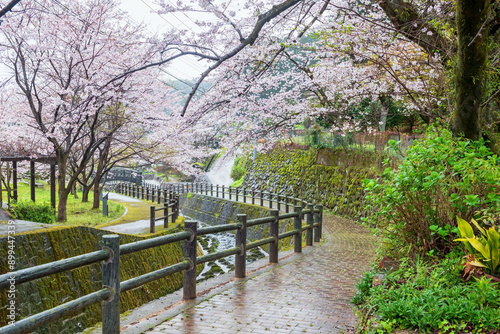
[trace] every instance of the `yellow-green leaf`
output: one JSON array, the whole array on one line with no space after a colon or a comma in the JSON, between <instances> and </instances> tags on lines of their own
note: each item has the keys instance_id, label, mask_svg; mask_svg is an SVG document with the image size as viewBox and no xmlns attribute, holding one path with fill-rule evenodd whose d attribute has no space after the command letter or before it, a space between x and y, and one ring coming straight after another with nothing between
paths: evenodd
<instances>
[{"instance_id":1,"label":"yellow-green leaf","mask_svg":"<svg viewBox=\"0 0 500 334\"><path fill-rule=\"evenodd\" d=\"M469 242L472 246L473 247L482 254L485 259L488 260L490 257L490 253L488 245L485 245L483 244L479 241L475 239L471 238L468 239Z\"/></svg>"},{"instance_id":2,"label":"yellow-green leaf","mask_svg":"<svg viewBox=\"0 0 500 334\"><path fill-rule=\"evenodd\" d=\"M478 223L473 219L471 219L471 221L476 227L483 235L486 235L486 233L484 229L480 227Z\"/></svg>"},{"instance_id":3,"label":"yellow-green leaf","mask_svg":"<svg viewBox=\"0 0 500 334\"><path fill-rule=\"evenodd\" d=\"M462 237L472 238L474 235L472 227L468 222L462 219L457 216L457 222L460 233Z\"/></svg>"}]
</instances>

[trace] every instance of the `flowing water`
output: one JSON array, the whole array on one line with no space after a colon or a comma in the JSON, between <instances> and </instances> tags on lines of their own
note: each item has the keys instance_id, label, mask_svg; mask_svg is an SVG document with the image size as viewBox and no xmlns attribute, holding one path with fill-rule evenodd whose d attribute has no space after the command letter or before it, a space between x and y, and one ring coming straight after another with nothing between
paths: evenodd
<instances>
[{"instance_id":1,"label":"flowing water","mask_svg":"<svg viewBox=\"0 0 500 334\"><path fill-rule=\"evenodd\" d=\"M204 254L221 251L235 246L235 235L231 233L218 233L211 235L200 236L199 241L202 247ZM233 255L228 257L210 262L206 262L202 272L198 275L197 280L199 281L226 273L233 269L234 269L235 256ZM257 259L267 256L267 253L259 247L248 252L247 257L251 252L252 256L247 258L247 263L253 262ZM206 226L208 224L199 223L199 228Z\"/></svg>"}]
</instances>

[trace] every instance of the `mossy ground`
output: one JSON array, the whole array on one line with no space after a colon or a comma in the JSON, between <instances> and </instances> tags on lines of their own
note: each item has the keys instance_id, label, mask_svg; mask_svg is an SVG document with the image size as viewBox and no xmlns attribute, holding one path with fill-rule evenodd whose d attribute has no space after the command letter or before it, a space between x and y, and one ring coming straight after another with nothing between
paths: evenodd
<instances>
[{"instance_id":1,"label":"mossy ground","mask_svg":"<svg viewBox=\"0 0 500 334\"><path fill-rule=\"evenodd\" d=\"M104 216L102 212L102 207L98 209L92 209L93 196L93 192L89 192L89 202L83 203L81 202L82 195L81 191L78 191L78 200L72 195L68 196L67 213L67 221L61 224L66 225L77 225L93 227L94 226L107 223L117 219L124 214L125 208L120 203L113 201L108 201L109 209L109 216ZM44 184L44 188L35 188L35 197L36 203L50 203L50 187L46 184ZM31 195L30 185L23 183L18 183L18 201L31 201ZM56 196L56 208L57 206L57 194Z\"/></svg>"}]
</instances>

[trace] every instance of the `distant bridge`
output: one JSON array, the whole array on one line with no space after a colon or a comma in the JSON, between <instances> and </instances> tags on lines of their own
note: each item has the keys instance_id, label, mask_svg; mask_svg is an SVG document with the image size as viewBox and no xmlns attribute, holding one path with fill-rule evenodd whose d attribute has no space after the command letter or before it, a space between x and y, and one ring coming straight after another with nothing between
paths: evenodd
<instances>
[{"instance_id":1,"label":"distant bridge","mask_svg":"<svg viewBox=\"0 0 500 334\"><path fill-rule=\"evenodd\" d=\"M112 183L120 181L123 182L128 182L133 183L137 185L142 185L143 175L142 177L142 172L131 168L117 167L113 167L107 174L105 179L107 183ZM103 180L101 178L101 183Z\"/></svg>"}]
</instances>

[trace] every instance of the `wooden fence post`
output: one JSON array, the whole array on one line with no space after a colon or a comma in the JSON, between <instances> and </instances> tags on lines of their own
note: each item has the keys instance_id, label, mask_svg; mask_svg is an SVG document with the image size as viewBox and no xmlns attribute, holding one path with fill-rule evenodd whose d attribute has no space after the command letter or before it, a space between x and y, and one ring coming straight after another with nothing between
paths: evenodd
<instances>
[{"instance_id":1,"label":"wooden fence post","mask_svg":"<svg viewBox=\"0 0 500 334\"><path fill-rule=\"evenodd\" d=\"M157 203L160 204L161 202L161 192L160 188L157 188Z\"/></svg>"},{"instance_id":2,"label":"wooden fence post","mask_svg":"<svg viewBox=\"0 0 500 334\"><path fill-rule=\"evenodd\" d=\"M241 226L236 232L236 247L240 247L242 250L240 254L235 254L235 277L240 278L244 278L246 275L246 251L247 229L247 214L237 214L237 218Z\"/></svg>"},{"instance_id":3,"label":"wooden fence post","mask_svg":"<svg viewBox=\"0 0 500 334\"><path fill-rule=\"evenodd\" d=\"M306 232L306 245L308 246L312 246L313 244L313 226L312 226L314 222L313 216L314 214L314 205L312 204L308 204L307 206L310 211L311 212L307 214L306 221L309 228Z\"/></svg>"},{"instance_id":4,"label":"wooden fence post","mask_svg":"<svg viewBox=\"0 0 500 334\"><path fill-rule=\"evenodd\" d=\"M239 188L236 187L235 190L235 201L238 202L239 198Z\"/></svg>"},{"instance_id":5,"label":"wooden fence post","mask_svg":"<svg viewBox=\"0 0 500 334\"><path fill-rule=\"evenodd\" d=\"M110 258L102 264L102 282L103 288L108 288L111 292L111 296L109 299L102 302L102 334L118 334L120 331L120 283L119 260L119 235L104 235L102 238L103 244L103 248L110 251Z\"/></svg>"},{"instance_id":6,"label":"wooden fence post","mask_svg":"<svg viewBox=\"0 0 500 334\"><path fill-rule=\"evenodd\" d=\"M316 213L315 216L315 222L319 224L319 226L315 228L314 233L314 240L315 242L319 242L322 236L322 221L323 211L323 207L324 206L320 205L315 206L319 209L319 213Z\"/></svg>"},{"instance_id":7,"label":"wooden fence post","mask_svg":"<svg viewBox=\"0 0 500 334\"><path fill-rule=\"evenodd\" d=\"M289 213L289 198L288 194L285 194L285 212L288 213Z\"/></svg>"},{"instance_id":8,"label":"wooden fence post","mask_svg":"<svg viewBox=\"0 0 500 334\"><path fill-rule=\"evenodd\" d=\"M263 203L264 203L263 196L263 192L261 188L260 190L260 206L264 206Z\"/></svg>"},{"instance_id":9,"label":"wooden fence post","mask_svg":"<svg viewBox=\"0 0 500 334\"><path fill-rule=\"evenodd\" d=\"M152 205L150 207L150 233L155 233L155 207L156 206Z\"/></svg>"},{"instance_id":10,"label":"wooden fence post","mask_svg":"<svg viewBox=\"0 0 500 334\"><path fill-rule=\"evenodd\" d=\"M35 163L34 161L30 161L30 183L31 199L34 203L35 201ZM1 201L0 203L1 205Z\"/></svg>"},{"instance_id":11,"label":"wooden fence post","mask_svg":"<svg viewBox=\"0 0 500 334\"><path fill-rule=\"evenodd\" d=\"M271 237L272 237L276 238L274 242L270 243L269 248L269 263L278 263L278 251L279 241L278 237L279 233L279 211L276 209L271 209L273 210L269 210L271 216L274 216L274 221L270 223L270 231Z\"/></svg>"},{"instance_id":12,"label":"wooden fence post","mask_svg":"<svg viewBox=\"0 0 500 334\"><path fill-rule=\"evenodd\" d=\"M232 188L230 185L228 188L229 200L233 199L232 198Z\"/></svg>"},{"instance_id":13,"label":"wooden fence post","mask_svg":"<svg viewBox=\"0 0 500 334\"><path fill-rule=\"evenodd\" d=\"M252 187L252 194L251 192L252 200L252 205L256 204L255 203L255 191Z\"/></svg>"},{"instance_id":14,"label":"wooden fence post","mask_svg":"<svg viewBox=\"0 0 500 334\"><path fill-rule=\"evenodd\" d=\"M173 209L174 207L173 221L174 222L178 219L179 215L179 195L177 194L175 194L174 199L175 203Z\"/></svg>"},{"instance_id":15,"label":"wooden fence post","mask_svg":"<svg viewBox=\"0 0 500 334\"><path fill-rule=\"evenodd\" d=\"M216 188L216 196L218 199L219 195L219 186L217 183Z\"/></svg>"},{"instance_id":16,"label":"wooden fence post","mask_svg":"<svg viewBox=\"0 0 500 334\"><path fill-rule=\"evenodd\" d=\"M164 215L164 228L167 229L168 227L168 206L170 202L165 195L164 200L164 207L163 211ZM166 193L165 194L166 196Z\"/></svg>"},{"instance_id":17,"label":"wooden fence post","mask_svg":"<svg viewBox=\"0 0 500 334\"><path fill-rule=\"evenodd\" d=\"M272 198L272 194L269 190L268 194L269 192L269 208L272 209L273 207Z\"/></svg>"},{"instance_id":18,"label":"wooden fence post","mask_svg":"<svg viewBox=\"0 0 500 334\"><path fill-rule=\"evenodd\" d=\"M196 268L197 246L197 221L185 221L185 231L191 232L191 237L184 241L184 258L191 262L191 267L183 272L183 298L184 300L196 298Z\"/></svg>"},{"instance_id":19,"label":"wooden fence post","mask_svg":"<svg viewBox=\"0 0 500 334\"><path fill-rule=\"evenodd\" d=\"M141 185L141 199L144 200L144 186Z\"/></svg>"},{"instance_id":20,"label":"wooden fence post","mask_svg":"<svg viewBox=\"0 0 500 334\"><path fill-rule=\"evenodd\" d=\"M294 230L298 230L298 234L295 235L294 240L294 252L302 252L302 215L301 210L302 212L302 206L295 206L294 208L294 212L298 213L298 217L294 217Z\"/></svg>"},{"instance_id":21,"label":"wooden fence post","mask_svg":"<svg viewBox=\"0 0 500 334\"><path fill-rule=\"evenodd\" d=\"M281 197L278 193L277 195L277 210L280 211L281 209L281 202L280 204Z\"/></svg>"},{"instance_id":22,"label":"wooden fence post","mask_svg":"<svg viewBox=\"0 0 500 334\"><path fill-rule=\"evenodd\" d=\"M222 185L222 197L224 200L225 196L225 185Z\"/></svg>"}]
</instances>

